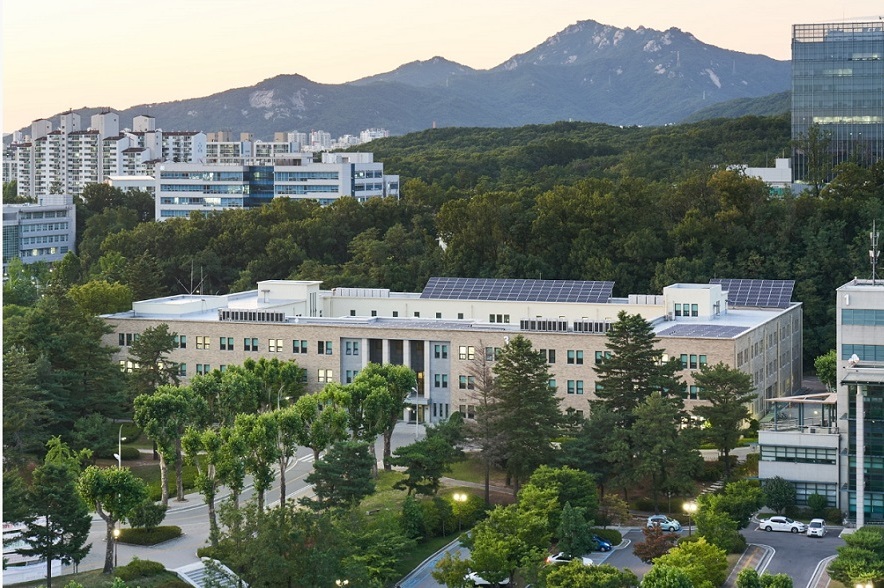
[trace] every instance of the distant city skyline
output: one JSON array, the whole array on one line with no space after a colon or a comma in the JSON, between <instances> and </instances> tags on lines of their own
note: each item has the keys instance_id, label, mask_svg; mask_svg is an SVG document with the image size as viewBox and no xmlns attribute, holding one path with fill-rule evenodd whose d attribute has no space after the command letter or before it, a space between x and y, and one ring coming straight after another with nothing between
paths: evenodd
<instances>
[{"instance_id":1,"label":"distant city skyline","mask_svg":"<svg viewBox=\"0 0 884 588\"><path fill-rule=\"evenodd\" d=\"M619 28L681 29L707 44L741 52L766 55L779 60L789 60L792 24L878 19L884 15L880 0L807 0L798 7L756 0L705 2L693 0L625 0L604 5L583 0L548 0L542 3L519 0L451 0L441 3L422 0L378 0L367 2L253 4L242 0L155 0L148 4L122 0L44 0L36 1L16 0L2 3L3 133L8 133L65 110L101 106L124 110L134 105L194 98L256 83L279 74L300 74L317 83L340 84L395 69L405 63L439 56L476 69L489 69L538 45L572 24L588 19Z\"/></svg>"}]
</instances>

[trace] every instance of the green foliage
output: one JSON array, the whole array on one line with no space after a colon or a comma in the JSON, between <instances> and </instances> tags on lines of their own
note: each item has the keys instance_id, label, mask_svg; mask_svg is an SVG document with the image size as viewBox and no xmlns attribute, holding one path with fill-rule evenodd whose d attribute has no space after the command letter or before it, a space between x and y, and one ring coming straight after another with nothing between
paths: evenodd
<instances>
[{"instance_id":1,"label":"green foliage","mask_svg":"<svg viewBox=\"0 0 884 588\"><path fill-rule=\"evenodd\" d=\"M118 282L110 283L104 280L94 280L81 285L74 285L68 290L68 294L87 314L94 315L114 313L130 310L132 306L132 290L127 286Z\"/></svg>"},{"instance_id":2,"label":"green foliage","mask_svg":"<svg viewBox=\"0 0 884 588\"><path fill-rule=\"evenodd\" d=\"M840 509L836 508L827 508L825 511L824 517L827 522L832 525L839 525L843 523L844 519L844 513Z\"/></svg>"},{"instance_id":3,"label":"green foliage","mask_svg":"<svg viewBox=\"0 0 884 588\"><path fill-rule=\"evenodd\" d=\"M583 507L573 508L567 502L561 512L560 521L556 530L556 536L559 540L557 548L569 555L580 556L591 551L595 544L591 531L591 523L586 520Z\"/></svg>"},{"instance_id":4,"label":"green foliage","mask_svg":"<svg viewBox=\"0 0 884 588\"><path fill-rule=\"evenodd\" d=\"M737 581L737 588L762 588L762 585L760 577L758 573L755 569L745 568L738 574Z\"/></svg>"},{"instance_id":5,"label":"green foliage","mask_svg":"<svg viewBox=\"0 0 884 588\"><path fill-rule=\"evenodd\" d=\"M6 347L3 352L3 456L4 464L17 465L29 459L26 455L40 448L45 438L49 418L51 413L47 391L40 383L38 362L30 360L23 347Z\"/></svg>"},{"instance_id":6,"label":"green foliage","mask_svg":"<svg viewBox=\"0 0 884 588\"><path fill-rule=\"evenodd\" d=\"M785 509L795 504L796 494L795 485L782 478L776 475L776 477L765 480L763 487L764 504L773 509L778 514L782 513Z\"/></svg>"},{"instance_id":7,"label":"green foliage","mask_svg":"<svg viewBox=\"0 0 884 588\"><path fill-rule=\"evenodd\" d=\"M697 534L706 539L709 543L718 547L729 553L740 553L746 549L746 539L738 532L740 522L734 519L724 507L720 496L710 495L705 495L698 498L699 508L694 518L697 526Z\"/></svg>"},{"instance_id":8,"label":"green foliage","mask_svg":"<svg viewBox=\"0 0 884 588\"><path fill-rule=\"evenodd\" d=\"M884 528L867 526L857 529L854 533L842 535L846 544L837 548L838 556L829 564L828 571L832 578L846 585L852 585L858 582L878 582L884 579Z\"/></svg>"},{"instance_id":9,"label":"green foliage","mask_svg":"<svg viewBox=\"0 0 884 588\"><path fill-rule=\"evenodd\" d=\"M592 533L609 542L613 547L621 544L623 540L621 532L615 529L599 528L591 529Z\"/></svg>"},{"instance_id":10,"label":"green foliage","mask_svg":"<svg viewBox=\"0 0 884 588\"><path fill-rule=\"evenodd\" d=\"M452 530L457 523L454 517L454 509L450 502L439 497L434 497L428 500L424 499L419 502L422 517L424 524L424 530L427 537L439 536L443 536Z\"/></svg>"},{"instance_id":11,"label":"green foliage","mask_svg":"<svg viewBox=\"0 0 884 588\"><path fill-rule=\"evenodd\" d=\"M665 565L654 565L648 573L644 575L641 584L642 588L694 588L694 585L689 575L683 570L679 568Z\"/></svg>"},{"instance_id":12,"label":"green foliage","mask_svg":"<svg viewBox=\"0 0 884 588\"><path fill-rule=\"evenodd\" d=\"M633 548L634 555L647 564L655 561L663 555L670 551L676 544L680 536L676 533L665 532L662 527L658 525L641 528L644 536L644 541L634 543Z\"/></svg>"},{"instance_id":13,"label":"green foliage","mask_svg":"<svg viewBox=\"0 0 884 588\"><path fill-rule=\"evenodd\" d=\"M702 508L712 508L725 512L731 519L737 523L737 529L742 529L748 526L752 516L763 505L763 491L756 481L740 480L728 483L720 494L712 496L704 495L700 501Z\"/></svg>"},{"instance_id":14,"label":"green foliage","mask_svg":"<svg viewBox=\"0 0 884 588\"><path fill-rule=\"evenodd\" d=\"M180 537L182 533L181 527L176 526L158 526L151 528L133 528L121 529L120 540L121 542L134 545L151 546L155 545Z\"/></svg>"},{"instance_id":15,"label":"green foliage","mask_svg":"<svg viewBox=\"0 0 884 588\"><path fill-rule=\"evenodd\" d=\"M435 495L438 491L442 476L450 470L450 464L460 457L460 452L441 436L428 436L409 445L401 447L394 451L394 457L390 461L391 465L405 467L405 477L396 483L394 487L400 489L407 489L409 494Z\"/></svg>"},{"instance_id":16,"label":"green foliage","mask_svg":"<svg viewBox=\"0 0 884 588\"><path fill-rule=\"evenodd\" d=\"M814 360L814 366L818 378L826 386L827 390L834 391L836 386L837 358L836 352L833 348L823 355L818 356Z\"/></svg>"},{"instance_id":17,"label":"green foliage","mask_svg":"<svg viewBox=\"0 0 884 588\"><path fill-rule=\"evenodd\" d=\"M153 529L159 526L166 516L167 506L156 503L150 500L146 500L129 514L128 521L134 527L149 530Z\"/></svg>"},{"instance_id":18,"label":"green foliage","mask_svg":"<svg viewBox=\"0 0 884 588\"><path fill-rule=\"evenodd\" d=\"M74 447L91 451L93 458L93 463L98 457L111 458L118 448L114 433L116 428L110 419L98 413L93 413L77 420L74 424L72 435L72 442Z\"/></svg>"},{"instance_id":19,"label":"green foliage","mask_svg":"<svg viewBox=\"0 0 884 588\"><path fill-rule=\"evenodd\" d=\"M586 472L565 466L554 468L546 465L542 465L531 474L527 483L542 490L547 489L556 492L559 511L570 503L570 507L582 509L585 520L591 521L595 519L599 508L599 500L594 477ZM553 516L551 520L551 526L554 530L558 525L558 517Z\"/></svg>"},{"instance_id":20,"label":"green foliage","mask_svg":"<svg viewBox=\"0 0 884 588\"><path fill-rule=\"evenodd\" d=\"M128 446L123 446L121 449L121 457L123 461L136 461L141 459L141 453L139 449L135 447Z\"/></svg>"},{"instance_id":21,"label":"green foliage","mask_svg":"<svg viewBox=\"0 0 884 588\"><path fill-rule=\"evenodd\" d=\"M573 561L566 565L549 566L545 579L547 588L636 588L639 584L638 578L631 570L620 570L608 564L596 566L584 566L580 561Z\"/></svg>"},{"instance_id":22,"label":"green foliage","mask_svg":"<svg viewBox=\"0 0 884 588\"><path fill-rule=\"evenodd\" d=\"M114 576L125 581L129 581L141 578L153 576L165 571L164 565L158 562L147 560L142 560L135 557L129 564L115 568L114 572Z\"/></svg>"},{"instance_id":23,"label":"green foliage","mask_svg":"<svg viewBox=\"0 0 884 588\"><path fill-rule=\"evenodd\" d=\"M792 579L789 575L781 573L780 574L770 575L765 573L761 577L761 584L763 588L793 588L794 584Z\"/></svg>"},{"instance_id":24,"label":"green foliage","mask_svg":"<svg viewBox=\"0 0 884 588\"><path fill-rule=\"evenodd\" d=\"M405 536L413 539L420 539L425 533L425 526L422 508L418 503L413 496L407 496L403 503L400 523L403 532Z\"/></svg>"},{"instance_id":25,"label":"green foliage","mask_svg":"<svg viewBox=\"0 0 884 588\"><path fill-rule=\"evenodd\" d=\"M828 506L828 500L825 496L815 493L807 497L807 505L811 513L812 518L819 518L823 517Z\"/></svg>"},{"instance_id":26,"label":"green foliage","mask_svg":"<svg viewBox=\"0 0 884 588\"><path fill-rule=\"evenodd\" d=\"M682 570L690 579L695 588L715 588L721 585L726 578L728 565L725 551L707 542L702 538L697 541L677 546L664 555L655 560L655 567L658 565L676 568Z\"/></svg>"},{"instance_id":27,"label":"green foliage","mask_svg":"<svg viewBox=\"0 0 884 588\"><path fill-rule=\"evenodd\" d=\"M349 508L373 492L375 486L371 476L372 467L376 462L370 454L366 442L346 441L334 444L320 460L314 463L314 471L307 476L306 481L314 487L316 498L302 498L301 503L315 510Z\"/></svg>"},{"instance_id":28,"label":"green foliage","mask_svg":"<svg viewBox=\"0 0 884 588\"><path fill-rule=\"evenodd\" d=\"M27 500L27 487L18 472L12 469L3 471L2 478L3 495L2 508L3 521L11 523L23 521L30 515L31 510Z\"/></svg>"}]
</instances>

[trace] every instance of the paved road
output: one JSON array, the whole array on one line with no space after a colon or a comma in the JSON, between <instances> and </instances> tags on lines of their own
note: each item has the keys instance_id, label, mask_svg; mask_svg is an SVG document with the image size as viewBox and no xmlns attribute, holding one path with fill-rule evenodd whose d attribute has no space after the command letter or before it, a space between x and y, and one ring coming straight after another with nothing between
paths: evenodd
<instances>
[{"instance_id":1,"label":"paved road","mask_svg":"<svg viewBox=\"0 0 884 588\"><path fill-rule=\"evenodd\" d=\"M795 534L783 532L767 532L757 529L755 525L750 525L750 527L741 531L749 543L769 546L776 550L765 571L771 574L783 573L792 577L795 588L801 588L808 586L819 562L837 554L836 548L846 543L839 536L841 529L829 527L827 536L820 538L810 538L803 534Z\"/></svg>"},{"instance_id":2,"label":"paved road","mask_svg":"<svg viewBox=\"0 0 884 588\"><path fill-rule=\"evenodd\" d=\"M152 547L118 544L117 549L118 565L125 565L135 558L160 562L170 570L199 561L195 551L208 544L208 511L201 494L187 494L184 502L177 502L174 497L170 499L167 514L163 524L181 527L183 535L177 539ZM286 472L287 498L299 498L311 490L304 479L312 470L312 451L302 447L298 452L297 459ZM88 541L93 545L90 552L79 565L79 571L103 568L106 546L106 523L95 514ZM417 436L424 437L423 425L416 431L414 424L397 423L392 439L393 449L412 443ZM269 507L279 502L278 480L273 489L265 494L265 502ZM249 483L242 495L242 501L250 499L254 491ZM380 460L383 454L383 443L379 438L375 449ZM225 488L216 500L216 505L229 495ZM63 566L62 574L74 573L74 566Z\"/></svg>"}]
</instances>

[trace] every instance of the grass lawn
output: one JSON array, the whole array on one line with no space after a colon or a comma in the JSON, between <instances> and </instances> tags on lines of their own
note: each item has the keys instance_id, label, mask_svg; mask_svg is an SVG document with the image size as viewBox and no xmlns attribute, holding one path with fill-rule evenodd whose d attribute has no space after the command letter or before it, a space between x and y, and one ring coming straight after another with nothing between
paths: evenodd
<instances>
[{"instance_id":1,"label":"grass lawn","mask_svg":"<svg viewBox=\"0 0 884 588\"><path fill-rule=\"evenodd\" d=\"M100 570L92 570L75 574L53 577L52 581L54 587L64 587L70 582L77 582L85 588L103 588L113 586L113 574L103 575ZM152 588L174 580L179 580L178 576L171 572L164 572L154 576L140 578L127 582L128 585L143 588ZM29 582L13 585L20 588L41 588L46 585L44 580Z\"/></svg>"},{"instance_id":2,"label":"grass lawn","mask_svg":"<svg viewBox=\"0 0 884 588\"><path fill-rule=\"evenodd\" d=\"M460 462L453 464L451 471L445 476L458 480L475 483L484 484L485 478L484 464L479 457L473 454L467 454L466 459ZM506 478L505 472L499 469L492 467L491 474L491 485L504 486Z\"/></svg>"}]
</instances>

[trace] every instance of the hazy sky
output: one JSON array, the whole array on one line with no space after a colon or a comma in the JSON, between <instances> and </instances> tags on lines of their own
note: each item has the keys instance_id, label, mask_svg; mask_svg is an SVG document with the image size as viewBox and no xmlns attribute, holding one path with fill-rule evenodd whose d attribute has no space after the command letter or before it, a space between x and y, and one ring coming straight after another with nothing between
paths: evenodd
<instances>
[{"instance_id":1,"label":"hazy sky","mask_svg":"<svg viewBox=\"0 0 884 588\"><path fill-rule=\"evenodd\" d=\"M440 56L477 69L492 68L516 54L526 52L568 26L584 19L622 28L682 29L704 42L728 49L789 60L791 24L856 20L877 20L884 12L881 0L811 0L782 2L766 0L624 0L284 0L280 3L242 0L2 0L2 43L3 133L70 108L108 106L119 110L138 104L199 97L232 88L248 86L279 74L300 74L316 82L336 84L387 71L405 63Z\"/></svg>"}]
</instances>

